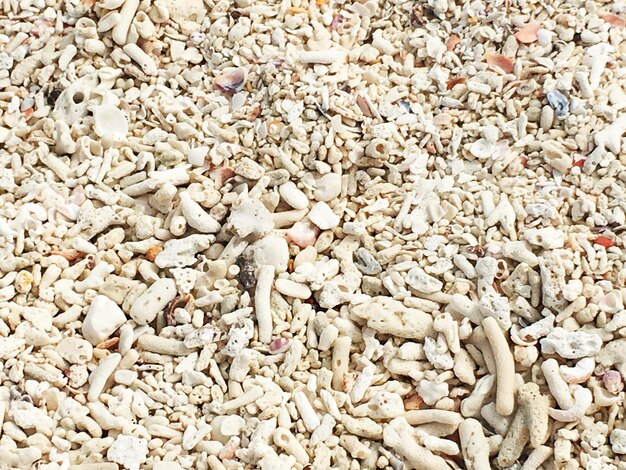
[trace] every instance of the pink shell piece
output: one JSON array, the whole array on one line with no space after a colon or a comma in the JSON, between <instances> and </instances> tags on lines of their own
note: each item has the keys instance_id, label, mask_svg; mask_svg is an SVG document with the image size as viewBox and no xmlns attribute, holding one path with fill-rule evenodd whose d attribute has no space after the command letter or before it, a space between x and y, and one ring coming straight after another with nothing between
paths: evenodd
<instances>
[{"instance_id":1,"label":"pink shell piece","mask_svg":"<svg viewBox=\"0 0 626 470\"><path fill-rule=\"evenodd\" d=\"M536 22L532 22L521 27L515 34L516 39L520 42L525 44L529 44L537 41L537 33L542 26L541 23Z\"/></svg>"},{"instance_id":2,"label":"pink shell piece","mask_svg":"<svg viewBox=\"0 0 626 470\"><path fill-rule=\"evenodd\" d=\"M500 67L505 73L512 73L514 65L513 61L509 58L501 54L486 54L485 57L486 62L490 65Z\"/></svg>"}]
</instances>

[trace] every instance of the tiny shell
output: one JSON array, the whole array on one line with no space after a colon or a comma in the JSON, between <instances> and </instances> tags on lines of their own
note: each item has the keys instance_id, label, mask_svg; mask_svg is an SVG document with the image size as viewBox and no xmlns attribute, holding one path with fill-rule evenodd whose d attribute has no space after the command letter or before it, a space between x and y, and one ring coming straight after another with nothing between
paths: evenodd
<instances>
[{"instance_id":1,"label":"tiny shell","mask_svg":"<svg viewBox=\"0 0 626 470\"><path fill-rule=\"evenodd\" d=\"M341 25L344 19L343 15L339 14L335 15L334 14L331 24L331 29L332 31L336 31Z\"/></svg>"},{"instance_id":2,"label":"tiny shell","mask_svg":"<svg viewBox=\"0 0 626 470\"><path fill-rule=\"evenodd\" d=\"M501 54L492 54L490 53L485 55L485 59L487 63L492 66L496 66L503 70L504 72L509 73L513 72L514 65L513 61L507 57Z\"/></svg>"},{"instance_id":3,"label":"tiny shell","mask_svg":"<svg viewBox=\"0 0 626 470\"><path fill-rule=\"evenodd\" d=\"M242 68L229 68L224 71L213 80L214 85L223 92L228 94L232 94L242 89L246 81L246 71Z\"/></svg>"},{"instance_id":4,"label":"tiny shell","mask_svg":"<svg viewBox=\"0 0 626 470\"><path fill-rule=\"evenodd\" d=\"M220 167L211 172L213 173L211 174L215 174L219 180L220 184L223 184L228 180L234 177L235 173L233 169L229 167Z\"/></svg>"},{"instance_id":5,"label":"tiny shell","mask_svg":"<svg viewBox=\"0 0 626 470\"><path fill-rule=\"evenodd\" d=\"M534 43L537 39L537 33L542 26L540 22L532 22L521 27L514 35L517 40L522 43L527 44Z\"/></svg>"}]
</instances>

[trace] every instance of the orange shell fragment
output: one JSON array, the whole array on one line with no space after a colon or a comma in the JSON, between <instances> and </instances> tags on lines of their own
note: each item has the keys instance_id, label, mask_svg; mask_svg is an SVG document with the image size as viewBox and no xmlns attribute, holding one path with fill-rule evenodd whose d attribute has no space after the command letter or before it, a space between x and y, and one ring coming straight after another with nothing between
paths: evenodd
<instances>
[{"instance_id":1,"label":"orange shell fragment","mask_svg":"<svg viewBox=\"0 0 626 470\"><path fill-rule=\"evenodd\" d=\"M501 68L505 72L510 74L513 70L514 64L512 60L505 56L501 54L494 54L490 53L485 55L485 59L488 64L494 66Z\"/></svg>"},{"instance_id":2,"label":"orange shell fragment","mask_svg":"<svg viewBox=\"0 0 626 470\"><path fill-rule=\"evenodd\" d=\"M517 40L521 43L526 44L534 43L537 39L537 33L542 26L541 23L536 22L532 22L521 27L514 35Z\"/></svg>"},{"instance_id":3,"label":"orange shell fragment","mask_svg":"<svg viewBox=\"0 0 626 470\"><path fill-rule=\"evenodd\" d=\"M464 77L457 77L455 78L449 79L447 82L447 90L450 90L456 86L456 85L464 83L468 80Z\"/></svg>"},{"instance_id":4,"label":"orange shell fragment","mask_svg":"<svg viewBox=\"0 0 626 470\"><path fill-rule=\"evenodd\" d=\"M448 51L452 51L461 41L460 37L455 34L451 34L446 43L447 52Z\"/></svg>"}]
</instances>

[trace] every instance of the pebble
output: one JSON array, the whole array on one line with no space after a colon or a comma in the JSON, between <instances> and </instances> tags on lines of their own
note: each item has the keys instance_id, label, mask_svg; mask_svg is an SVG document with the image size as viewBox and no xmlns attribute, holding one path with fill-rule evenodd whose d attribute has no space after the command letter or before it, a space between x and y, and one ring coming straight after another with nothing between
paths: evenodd
<instances>
[{"instance_id":1,"label":"pebble","mask_svg":"<svg viewBox=\"0 0 626 470\"><path fill-rule=\"evenodd\" d=\"M382 266L368 250L364 248L358 248L354 253L354 261L357 268L360 272L366 275L376 275L382 273Z\"/></svg>"},{"instance_id":2,"label":"pebble","mask_svg":"<svg viewBox=\"0 0 626 470\"><path fill-rule=\"evenodd\" d=\"M96 345L108 338L122 325L127 321L126 316L122 310L117 304L107 297L103 295L98 295L93 300L88 310L82 325L82 334L92 345Z\"/></svg>"}]
</instances>

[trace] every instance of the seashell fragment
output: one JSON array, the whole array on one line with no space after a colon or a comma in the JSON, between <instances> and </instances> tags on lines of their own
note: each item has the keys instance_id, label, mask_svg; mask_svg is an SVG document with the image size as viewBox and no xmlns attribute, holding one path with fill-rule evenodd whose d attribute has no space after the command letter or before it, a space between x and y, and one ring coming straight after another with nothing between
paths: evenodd
<instances>
[{"instance_id":1,"label":"seashell fragment","mask_svg":"<svg viewBox=\"0 0 626 470\"><path fill-rule=\"evenodd\" d=\"M370 108L368 101L362 95L358 95L356 98L356 103L359 108L364 115L368 117L374 117L374 114Z\"/></svg>"},{"instance_id":2,"label":"seashell fragment","mask_svg":"<svg viewBox=\"0 0 626 470\"><path fill-rule=\"evenodd\" d=\"M501 54L493 53L489 53L485 55L485 59L487 63L492 66L496 66L503 70L506 73L513 73L514 63L511 59Z\"/></svg>"},{"instance_id":3,"label":"seashell fragment","mask_svg":"<svg viewBox=\"0 0 626 470\"><path fill-rule=\"evenodd\" d=\"M578 384L586 382L591 376L595 367L595 359L587 357L578 361L574 367L562 365L559 368L561 375L566 382L570 384Z\"/></svg>"},{"instance_id":4,"label":"seashell fragment","mask_svg":"<svg viewBox=\"0 0 626 470\"><path fill-rule=\"evenodd\" d=\"M94 129L97 135L101 137L108 135L115 139L123 139L128 133L128 121L125 114L119 109L110 105L103 105L95 108L93 112L94 118Z\"/></svg>"},{"instance_id":5,"label":"seashell fragment","mask_svg":"<svg viewBox=\"0 0 626 470\"><path fill-rule=\"evenodd\" d=\"M614 242L609 238L601 236L598 236L593 242L593 243L604 247L607 248L614 246Z\"/></svg>"},{"instance_id":6,"label":"seashell fragment","mask_svg":"<svg viewBox=\"0 0 626 470\"><path fill-rule=\"evenodd\" d=\"M460 37L455 34L451 34L453 35L450 35L446 43L447 52L448 51L452 51L461 41Z\"/></svg>"},{"instance_id":7,"label":"seashell fragment","mask_svg":"<svg viewBox=\"0 0 626 470\"><path fill-rule=\"evenodd\" d=\"M532 22L521 27L514 35L517 40L521 43L525 44L529 44L537 41L537 33L542 26L540 22Z\"/></svg>"},{"instance_id":8,"label":"seashell fragment","mask_svg":"<svg viewBox=\"0 0 626 470\"><path fill-rule=\"evenodd\" d=\"M626 19L625 19L618 15L608 13L603 15L602 14L602 19L607 23L613 27L617 28L622 29L626 28Z\"/></svg>"},{"instance_id":9,"label":"seashell fragment","mask_svg":"<svg viewBox=\"0 0 626 470\"><path fill-rule=\"evenodd\" d=\"M443 283L438 279L428 274L420 267L413 267L407 274L405 280L408 285L417 291L429 294L430 293L440 292L443 287Z\"/></svg>"},{"instance_id":10,"label":"seashell fragment","mask_svg":"<svg viewBox=\"0 0 626 470\"><path fill-rule=\"evenodd\" d=\"M270 341L269 348L270 354L278 354L286 352L290 346L290 341L286 338L280 337Z\"/></svg>"},{"instance_id":11,"label":"seashell fragment","mask_svg":"<svg viewBox=\"0 0 626 470\"><path fill-rule=\"evenodd\" d=\"M551 108L554 110L557 117L561 117L565 116L568 112L569 108L569 101L567 97L558 90L551 90L546 93L546 97Z\"/></svg>"},{"instance_id":12,"label":"seashell fragment","mask_svg":"<svg viewBox=\"0 0 626 470\"><path fill-rule=\"evenodd\" d=\"M493 155L495 150L495 145L486 140L488 139L481 138L470 145L469 151L472 155L479 159L483 160L487 159Z\"/></svg>"},{"instance_id":13,"label":"seashell fragment","mask_svg":"<svg viewBox=\"0 0 626 470\"><path fill-rule=\"evenodd\" d=\"M602 345L602 339L596 334L580 331L570 332L558 326L545 338L540 341L542 354L556 354L563 358L570 359L576 359L595 355L599 352Z\"/></svg>"},{"instance_id":14,"label":"seashell fragment","mask_svg":"<svg viewBox=\"0 0 626 470\"><path fill-rule=\"evenodd\" d=\"M611 314L615 314L623 310L624 306L620 294L615 292L609 292L598 301L598 305L601 310L607 313Z\"/></svg>"},{"instance_id":15,"label":"seashell fragment","mask_svg":"<svg viewBox=\"0 0 626 470\"><path fill-rule=\"evenodd\" d=\"M447 91L452 89L457 85L465 83L468 79L465 77L457 77L449 79L446 83L447 87Z\"/></svg>"},{"instance_id":16,"label":"seashell fragment","mask_svg":"<svg viewBox=\"0 0 626 470\"><path fill-rule=\"evenodd\" d=\"M227 68L213 80L213 84L224 93L233 94L242 89L246 82L247 75L245 69L241 68Z\"/></svg>"}]
</instances>

